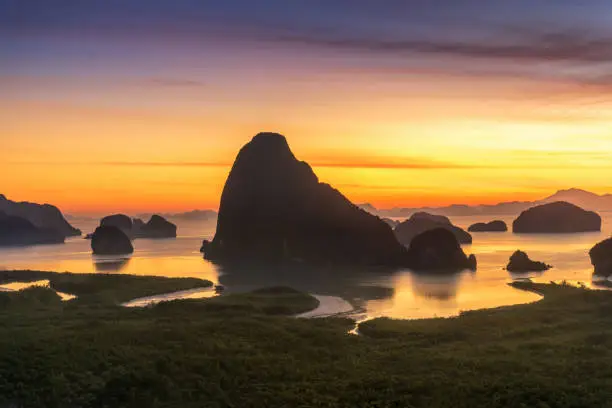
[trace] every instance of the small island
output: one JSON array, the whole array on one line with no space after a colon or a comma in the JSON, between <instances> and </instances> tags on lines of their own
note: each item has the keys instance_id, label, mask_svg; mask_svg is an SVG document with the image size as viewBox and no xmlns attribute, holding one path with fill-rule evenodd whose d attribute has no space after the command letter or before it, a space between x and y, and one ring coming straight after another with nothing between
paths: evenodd
<instances>
[{"instance_id":1,"label":"small island","mask_svg":"<svg viewBox=\"0 0 612 408\"><path fill-rule=\"evenodd\" d=\"M599 231L601 230L601 217L595 212L585 210L571 203L560 201L536 206L522 212L519 216L513 223L513 233L573 233Z\"/></svg>"},{"instance_id":2,"label":"small island","mask_svg":"<svg viewBox=\"0 0 612 408\"><path fill-rule=\"evenodd\" d=\"M464 244L468 244L472 243L472 236L467 232L459 227L453 225L448 217L440 215L435 215L424 212L418 212L413 214L410 218L400 223L394 228L394 232L398 240L404 245L409 246L413 238L426 231L438 228L444 228L451 232L459 243Z\"/></svg>"},{"instance_id":3,"label":"small island","mask_svg":"<svg viewBox=\"0 0 612 408\"><path fill-rule=\"evenodd\" d=\"M609 238L595 245L589 252L591 262L594 267L594 275L604 277L608 277L612 276L612 238Z\"/></svg>"},{"instance_id":4,"label":"small island","mask_svg":"<svg viewBox=\"0 0 612 408\"><path fill-rule=\"evenodd\" d=\"M508 264L506 268L509 272L516 272L520 273L525 272L538 272L545 271L551 268L552 266L539 261L535 261L531 260L525 252L518 250L511 255Z\"/></svg>"},{"instance_id":5,"label":"small island","mask_svg":"<svg viewBox=\"0 0 612 408\"><path fill-rule=\"evenodd\" d=\"M505 222L500 220L495 220L485 223L483 222L472 224L468 229L469 232L507 232L508 228Z\"/></svg>"},{"instance_id":6,"label":"small island","mask_svg":"<svg viewBox=\"0 0 612 408\"><path fill-rule=\"evenodd\" d=\"M93 254L98 255L120 255L133 253L134 249L131 241L127 234L119 227L106 225L98 227L92 235L91 246Z\"/></svg>"}]
</instances>

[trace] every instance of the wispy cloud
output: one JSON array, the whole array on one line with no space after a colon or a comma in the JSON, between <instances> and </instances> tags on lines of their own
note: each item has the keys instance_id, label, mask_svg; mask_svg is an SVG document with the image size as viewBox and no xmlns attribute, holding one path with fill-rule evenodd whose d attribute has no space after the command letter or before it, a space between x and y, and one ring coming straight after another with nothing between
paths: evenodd
<instances>
[{"instance_id":1,"label":"wispy cloud","mask_svg":"<svg viewBox=\"0 0 612 408\"><path fill-rule=\"evenodd\" d=\"M147 86L169 87L192 88L198 88L206 86L206 84L200 81L192 79L184 78L155 77L153 78L146 78L137 82L139 84Z\"/></svg>"},{"instance_id":2,"label":"wispy cloud","mask_svg":"<svg viewBox=\"0 0 612 408\"><path fill-rule=\"evenodd\" d=\"M397 38L354 38L340 37L336 35L315 34L309 35L277 35L276 40L281 41L356 51L380 52L389 53L413 53L434 54L455 57L520 60L533 62L544 61L571 62L612 62L612 38L594 36L586 32L571 31L547 32L536 32L529 30L524 33L510 35L504 31L493 33L485 39L473 40Z\"/></svg>"}]
</instances>

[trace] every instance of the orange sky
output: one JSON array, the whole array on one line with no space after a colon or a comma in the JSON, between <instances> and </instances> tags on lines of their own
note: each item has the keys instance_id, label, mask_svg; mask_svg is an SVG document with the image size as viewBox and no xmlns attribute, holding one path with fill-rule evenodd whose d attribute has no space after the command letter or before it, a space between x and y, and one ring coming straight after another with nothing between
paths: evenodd
<instances>
[{"instance_id":1,"label":"orange sky","mask_svg":"<svg viewBox=\"0 0 612 408\"><path fill-rule=\"evenodd\" d=\"M0 29L0 74L0 192L11 199L53 203L69 213L145 212L217 208L223 184L238 150L260 130L284 133L297 157L310 163L322 181L330 183L355 202L369 202L379 207L490 203L541 198L563 188L577 187L600 193L612 192L612 103L607 96L610 88L604 58L572 53L583 47L566 47L581 40L547 36L515 45L460 44L450 43L415 45L402 20L415 14L399 15L390 40L346 41L333 35L372 34L371 25L390 30L394 14L372 15L365 2L363 14L350 15L330 4L334 29L344 17L343 26L319 39L319 25L326 21L317 13L296 14L288 8L289 17L303 24L304 37L286 37L283 26L272 31L268 23L248 34L241 19L210 30L196 18L191 26L169 21L166 32L158 28L166 15L167 3L157 3L151 14L126 16L124 8L89 10L86 2L71 11L83 13L77 20L64 13L13 15ZM169 16L183 21L193 10L187 9ZM229 21L236 11L219 4ZM507 35L494 31L498 37L475 37L507 41ZM461 29L470 34L469 12ZM524 13L517 9L516 18L522 21ZM139 17L151 19L134 26ZM446 28L446 20L435 23Z\"/></svg>"},{"instance_id":2,"label":"orange sky","mask_svg":"<svg viewBox=\"0 0 612 408\"><path fill-rule=\"evenodd\" d=\"M113 79L99 86L97 78L74 86L76 95L96 95L95 100L83 102L66 97L43 100L14 100L0 97L0 129L2 141L0 172L4 175L1 192L13 199L55 203L67 212L100 213L112 211L180 211L198 208L217 208L222 186L238 149L259 131L270 130L285 133L296 156L311 163L321 180L333 184L355 202L370 202L379 207L441 205L456 203L483 203L540 198L561 188L579 187L602 193L612 191L612 142L607 104L584 104L595 96L570 86L540 85L523 81L510 84L499 81L414 75L390 79L369 75L370 82L359 73L352 79L320 76L316 92L299 81L281 81L256 103L247 99L241 107L231 101L201 109L197 98L224 100L223 90L210 97L211 89L177 89L159 85L135 86L124 97L125 85ZM71 91L69 82L60 78L47 78L36 85L62 89L61 96ZM16 78L10 84L15 88L30 86L31 78ZM534 95L528 99L515 96L521 88ZM418 92L423 83L437 84L427 92ZM281 96L299 94L300 98L290 103ZM119 107L112 101L119 100L131 102Z\"/></svg>"}]
</instances>

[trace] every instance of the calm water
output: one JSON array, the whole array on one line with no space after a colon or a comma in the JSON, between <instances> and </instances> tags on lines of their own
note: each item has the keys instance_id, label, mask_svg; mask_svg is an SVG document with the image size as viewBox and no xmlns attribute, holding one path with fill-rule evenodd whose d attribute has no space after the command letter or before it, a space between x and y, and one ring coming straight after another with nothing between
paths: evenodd
<instances>
[{"instance_id":1,"label":"calm water","mask_svg":"<svg viewBox=\"0 0 612 408\"><path fill-rule=\"evenodd\" d=\"M506 285L513 279L527 277L543 282L567 280L591 285L592 268L587 251L595 244L612 234L612 213L602 213L604 227L601 233L554 235L520 235L509 233L474 233L474 244L464 246L465 253L475 253L478 259L478 271L439 276L419 274L406 270L391 272L352 270L315 270L304 267L301 271L269 267L264 270L249 266L222 268L205 261L199 252L202 238L213 238L215 221L184 225L178 222L178 239L140 239L135 241L135 253L128 259L92 257L89 242L79 237L70 239L63 245L53 245L22 248L0 249L0 269L25 269L90 273L118 272L127 274L199 277L223 284L231 291L249 290L258 287L276 285L286 285L325 296L340 296L363 307L362 317L388 316L399 318L415 318L457 315L460 311L530 302L539 299L536 295L516 290ZM503 269L511 253L517 249L525 250L531 258L552 264L554 268L541 274L513 276ZM476 221L488 221L492 217L453 217L453 223L465 228ZM74 223L86 233L94 229L96 221ZM510 224L514 217L500 217Z\"/></svg>"}]
</instances>

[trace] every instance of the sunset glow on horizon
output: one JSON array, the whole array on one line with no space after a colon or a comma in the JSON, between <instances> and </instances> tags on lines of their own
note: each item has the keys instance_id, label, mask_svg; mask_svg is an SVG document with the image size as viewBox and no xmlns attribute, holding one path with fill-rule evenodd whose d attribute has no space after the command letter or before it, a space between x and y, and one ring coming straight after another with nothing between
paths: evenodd
<instances>
[{"instance_id":1,"label":"sunset glow on horizon","mask_svg":"<svg viewBox=\"0 0 612 408\"><path fill-rule=\"evenodd\" d=\"M612 101L609 97L611 53L610 5L601 0L585 10L562 0L554 17L545 6L533 7L527 19L520 8L532 3L520 0L489 9L478 2L437 11L423 2L390 2L384 9L366 1L320 3L320 7L283 7L266 0L256 7L249 2L175 2L171 13L166 2L86 2L62 1L52 10L36 7L41 2L0 1L0 172L3 176L0 192L10 199L52 203L68 213L147 212L175 212L217 207L224 182L239 149L261 130L285 134L296 157L310 163L321 181L330 183L355 203L369 202L380 208L476 204L539 199L565 188L576 187L599 193L612 193ZM492 28L502 18L510 32ZM447 29L443 35L435 29L443 24ZM479 21L471 20L477 8Z\"/></svg>"}]
</instances>

